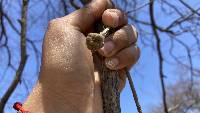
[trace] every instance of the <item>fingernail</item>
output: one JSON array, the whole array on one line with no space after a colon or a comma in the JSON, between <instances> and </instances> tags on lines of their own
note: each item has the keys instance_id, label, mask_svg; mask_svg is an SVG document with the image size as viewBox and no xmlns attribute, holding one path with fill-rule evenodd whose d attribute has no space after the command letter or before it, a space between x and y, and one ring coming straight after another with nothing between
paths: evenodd
<instances>
[{"instance_id":1,"label":"fingernail","mask_svg":"<svg viewBox=\"0 0 200 113\"><path fill-rule=\"evenodd\" d=\"M106 59L105 62L106 66L110 69L116 69L117 65L119 64L119 60L117 58L114 58L110 59Z\"/></svg>"},{"instance_id":2,"label":"fingernail","mask_svg":"<svg viewBox=\"0 0 200 113\"><path fill-rule=\"evenodd\" d=\"M114 48L114 43L112 41L108 41L107 43L106 41L104 45L101 49L105 55L108 55Z\"/></svg>"},{"instance_id":3,"label":"fingernail","mask_svg":"<svg viewBox=\"0 0 200 113\"><path fill-rule=\"evenodd\" d=\"M119 17L117 13L116 12L112 12L111 15L113 19L113 23L115 27L117 27L119 22Z\"/></svg>"}]
</instances>

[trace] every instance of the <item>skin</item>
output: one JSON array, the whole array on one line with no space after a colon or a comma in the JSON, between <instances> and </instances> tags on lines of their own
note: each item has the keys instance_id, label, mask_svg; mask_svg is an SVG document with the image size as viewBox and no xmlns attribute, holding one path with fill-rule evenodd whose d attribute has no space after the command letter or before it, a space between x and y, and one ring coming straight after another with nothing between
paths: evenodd
<instances>
[{"instance_id":1,"label":"skin","mask_svg":"<svg viewBox=\"0 0 200 113\"><path fill-rule=\"evenodd\" d=\"M95 67L98 67L98 64L94 64L91 52L87 48L85 42L86 34L93 31L94 25L93 27L94 22L102 18L103 23L111 27L121 28L109 36L105 43L104 47L98 50L100 54L106 57L105 63L111 60L114 65L116 63L115 67L107 65L107 67L111 69L120 71L121 84L119 87L120 89L124 88L125 80L124 68L126 67L131 68L137 61L139 57L140 53L139 48L133 45L137 40L137 36L136 29L131 25L127 25L127 18L124 13L119 10L115 9L106 9L111 7L109 2L105 0L96 0L88 5L87 7L77 10L68 15L64 17L55 19L50 22L44 39L43 48L42 62L39 80L34 88L32 92L26 101L23 106L24 108L32 113L103 113L102 108L102 103L100 86L100 82L98 72Z\"/></svg>"}]
</instances>

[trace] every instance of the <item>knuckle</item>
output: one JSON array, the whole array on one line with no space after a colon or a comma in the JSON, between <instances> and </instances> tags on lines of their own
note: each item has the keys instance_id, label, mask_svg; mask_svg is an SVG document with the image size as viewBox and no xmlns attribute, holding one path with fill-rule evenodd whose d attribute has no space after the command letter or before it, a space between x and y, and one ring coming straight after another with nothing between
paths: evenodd
<instances>
[{"instance_id":1,"label":"knuckle","mask_svg":"<svg viewBox=\"0 0 200 113\"><path fill-rule=\"evenodd\" d=\"M132 47L129 47L123 50L114 57L118 58L120 63L119 68L123 68L127 66L131 66L135 64L138 60L140 56L139 48L134 46L130 46Z\"/></svg>"},{"instance_id":2,"label":"knuckle","mask_svg":"<svg viewBox=\"0 0 200 113\"><path fill-rule=\"evenodd\" d=\"M114 13L118 15L120 18L119 19L124 22L127 22L127 16L122 10L118 9L109 9L105 12L112 13Z\"/></svg>"},{"instance_id":3,"label":"knuckle","mask_svg":"<svg viewBox=\"0 0 200 113\"><path fill-rule=\"evenodd\" d=\"M127 18L126 14L122 11L118 9L109 9L105 10L102 16L104 22L109 25L113 27L117 27L122 26L126 24L127 24Z\"/></svg>"},{"instance_id":4,"label":"knuckle","mask_svg":"<svg viewBox=\"0 0 200 113\"><path fill-rule=\"evenodd\" d=\"M113 38L114 42L115 42L119 45L124 46L122 45L126 45L130 42L129 41L126 31L123 29L121 29L116 32L114 34Z\"/></svg>"},{"instance_id":5,"label":"knuckle","mask_svg":"<svg viewBox=\"0 0 200 113\"><path fill-rule=\"evenodd\" d=\"M128 38L129 44L135 43L137 40L137 32L136 28L132 25L128 25L123 28L125 29L127 38Z\"/></svg>"},{"instance_id":6,"label":"knuckle","mask_svg":"<svg viewBox=\"0 0 200 113\"><path fill-rule=\"evenodd\" d=\"M57 19L53 19L49 21L49 26L51 26L57 24L59 20Z\"/></svg>"},{"instance_id":7,"label":"knuckle","mask_svg":"<svg viewBox=\"0 0 200 113\"><path fill-rule=\"evenodd\" d=\"M114 33L114 37L113 38L114 40L121 41L125 40L125 38L123 38L127 35L126 34L123 29L122 29L118 30L118 31Z\"/></svg>"},{"instance_id":8,"label":"knuckle","mask_svg":"<svg viewBox=\"0 0 200 113\"><path fill-rule=\"evenodd\" d=\"M135 46L133 46L131 47L129 53L130 51L129 55L130 53L130 57L133 57L131 58L132 60L131 61L134 65L139 59L140 55L140 51L139 47Z\"/></svg>"},{"instance_id":9,"label":"knuckle","mask_svg":"<svg viewBox=\"0 0 200 113\"><path fill-rule=\"evenodd\" d=\"M137 47L138 46L132 45L133 46L129 47L129 50L132 56L136 56L137 52L138 54Z\"/></svg>"},{"instance_id":10,"label":"knuckle","mask_svg":"<svg viewBox=\"0 0 200 113\"><path fill-rule=\"evenodd\" d=\"M136 28L132 25L127 25L125 26L121 29L115 32L113 36L113 40L117 43L119 44L123 44L124 47L124 45L128 46L136 42L137 40L137 33Z\"/></svg>"},{"instance_id":11,"label":"knuckle","mask_svg":"<svg viewBox=\"0 0 200 113\"><path fill-rule=\"evenodd\" d=\"M135 46L131 46L127 48L124 50L125 57L127 58L131 61L135 61L135 60L139 58L137 58L139 53L139 52L137 47Z\"/></svg>"},{"instance_id":12,"label":"knuckle","mask_svg":"<svg viewBox=\"0 0 200 113\"><path fill-rule=\"evenodd\" d=\"M62 26L62 22L60 18L58 18L50 20L49 24L48 25L48 29L55 28L60 28Z\"/></svg>"}]
</instances>

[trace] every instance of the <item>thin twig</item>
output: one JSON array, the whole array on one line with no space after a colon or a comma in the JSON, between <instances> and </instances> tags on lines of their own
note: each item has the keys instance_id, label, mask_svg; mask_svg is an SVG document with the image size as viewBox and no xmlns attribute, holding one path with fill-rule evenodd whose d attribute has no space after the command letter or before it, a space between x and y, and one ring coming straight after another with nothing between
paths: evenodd
<instances>
[{"instance_id":1,"label":"thin twig","mask_svg":"<svg viewBox=\"0 0 200 113\"><path fill-rule=\"evenodd\" d=\"M142 113L142 109L139 102L136 90L135 89L133 81L130 74L128 70L126 70L126 75L128 79L129 83L133 96L137 109L138 113Z\"/></svg>"},{"instance_id":2,"label":"thin twig","mask_svg":"<svg viewBox=\"0 0 200 113\"><path fill-rule=\"evenodd\" d=\"M133 13L149 5L152 1L148 2L136 8L126 12L126 14Z\"/></svg>"},{"instance_id":3,"label":"thin twig","mask_svg":"<svg viewBox=\"0 0 200 113\"><path fill-rule=\"evenodd\" d=\"M76 9L80 9L80 7L73 1L75 0L71 0L69 1L72 6Z\"/></svg>"}]
</instances>

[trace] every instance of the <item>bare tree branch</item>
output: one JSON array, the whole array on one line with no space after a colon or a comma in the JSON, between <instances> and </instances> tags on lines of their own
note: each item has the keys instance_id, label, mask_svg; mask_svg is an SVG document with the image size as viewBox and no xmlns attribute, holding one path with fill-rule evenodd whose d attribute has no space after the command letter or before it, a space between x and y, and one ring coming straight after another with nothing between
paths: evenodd
<instances>
[{"instance_id":1,"label":"bare tree branch","mask_svg":"<svg viewBox=\"0 0 200 113\"><path fill-rule=\"evenodd\" d=\"M150 0L149 11L150 19L152 27L153 33L154 31L154 36L155 36L157 43L156 41L158 55L159 63L159 73L161 82L162 90L162 94L163 92L162 96L163 100L164 110L165 113L169 113L167 105L166 96L166 92L164 80L163 65L163 56L161 51L161 47L160 43L161 43L159 35L157 29L154 17L154 1L152 0Z\"/></svg>"},{"instance_id":2,"label":"bare tree branch","mask_svg":"<svg viewBox=\"0 0 200 113\"><path fill-rule=\"evenodd\" d=\"M71 5L76 9L80 9L80 7L73 1L75 0L70 0Z\"/></svg>"},{"instance_id":3,"label":"bare tree branch","mask_svg":"<svg viewBox=\"0 0 200 113\"><path fill-rule=\"evenodd\" d=\"M21 76L25 66L27 58L26 49L26 35L27 27L26 29L27 25L27 12L28 4L28 0L23 0L21 18L21 36L20 43L21 51L21 55L20 64L13 81L8 89L2 98L0 102L0 111L1 113L5 112L3 111L6 104L9 98L17 86L17 85L20 81Z\"/></svg>"},{"instance_id":4,"label":"bare tree branch","mask_svg":"<svg viewBox=\"0 0 200 113\"><path fill-rule=\"evenodd\" d=\"M189 6L187 3L182 0L179 0L182 4L190 10L191 10L191 12L198 15L199 16L200 16L200 12L199 14L198 11Z\"/></svg>"},{"instance_id":5,"label":"bare tree branch","mask_svg":"<svg viewBox=\"0 0 200 113\"><path fill-rule=\"evenodd\" d=\"M68 7L66 2L64 1L66 0L61 0L61 2L63 6L65 15L69 13L68 12L67 7Z\"/></svg>"}]
</instances>

